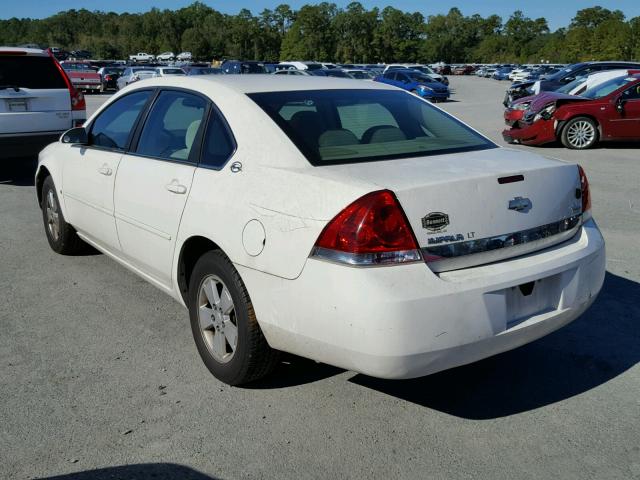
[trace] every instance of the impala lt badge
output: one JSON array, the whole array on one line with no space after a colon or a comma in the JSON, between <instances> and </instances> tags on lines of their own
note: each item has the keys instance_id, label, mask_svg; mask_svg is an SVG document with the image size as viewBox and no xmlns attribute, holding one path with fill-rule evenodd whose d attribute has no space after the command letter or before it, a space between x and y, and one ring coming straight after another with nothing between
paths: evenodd
<instances>
[{"instance_id":1,"label":"impala lt badge","mask_svg":"<svg viewBox=\"0 0 640 480\"><path fill-rule=\"evenodd\" d=\"M518 212L528 213L532 207L532 203L530 199L521 197L516 197L509 201L508 208L510 210L514 210Z\"/></svg>"},{"instance_id":2,"label":"impala lt badge","mask_svg":"<svg viewBox=\"0 0 640 480\"><path fill-rule=\"evenodd\" d=\"M439 232L445 229L446 226L449 225L449 217L447 214L440 212L431 212L422 218L422 227L426 229L431 232Z\"/></svg>"}]
</instances>

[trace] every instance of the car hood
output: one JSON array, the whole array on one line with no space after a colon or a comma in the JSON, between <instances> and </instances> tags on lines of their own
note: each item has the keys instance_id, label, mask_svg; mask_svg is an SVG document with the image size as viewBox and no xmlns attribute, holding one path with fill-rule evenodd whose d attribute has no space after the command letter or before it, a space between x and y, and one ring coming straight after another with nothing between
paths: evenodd
<instances>
[{"instance_id":1,"label":"car hood","mask_svg":"<svg viewBox=\"0 0 640 480\"><path fill-rule=\"evenodd\" d=\"M529 102L530 104L529 110L535 113L538 112L551 103L559 103L587 101L590 100L584 97L552 92L541 92L540 94L521 98L513 103L524 103Z\"/></svg>"}]
</instances>

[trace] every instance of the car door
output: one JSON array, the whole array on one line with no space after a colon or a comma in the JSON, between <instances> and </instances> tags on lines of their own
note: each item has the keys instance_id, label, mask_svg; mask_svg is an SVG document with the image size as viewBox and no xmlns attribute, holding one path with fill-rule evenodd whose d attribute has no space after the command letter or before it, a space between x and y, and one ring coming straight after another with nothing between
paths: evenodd
<instances>
[{"instance_id":1,"label":"car door","mask_svg":"<svg viewBox=\"0 0 640 480\"><path fill-rule=\"evenodd\" d=\"M622 138L640 138L640 83L637 83L626 90L618 97L617 102L621 107L617 112L617 117L615 121L617 125L616 131L618 136Z\"/></svg>"},{"instance_id":2,"label":"car door","mask_svg":"<svg viewBox=\"0 0 640 480\"><path fill-rule=\"evenodd\" d=\"M170 286L173 251L182 213L188 196L199 155L201 131L205 126L203 120L210 106L209 101L200 95L182 90L166 89L160 91L149 110L143 125L139 129L131 149L121 160L116 181L114 196L116 225L119 239L125 259L164 286Z\"/></svg>"},{"instance_id":3,"label":"car door","mask_svg":"<svg viewBox=\"0 0 640 480\"><path fill-rule=\"evenodd\" d=\"M111 250L120 250L115 226L113 197L114 181L122 155L130 141L137 121L151 97L153 90L143 90L131 93L120 98L104 109L88 126L88 145L70 145L64 160L62 189L69 222L79 231L100 245Z\"/></svg>"}]
</instances>

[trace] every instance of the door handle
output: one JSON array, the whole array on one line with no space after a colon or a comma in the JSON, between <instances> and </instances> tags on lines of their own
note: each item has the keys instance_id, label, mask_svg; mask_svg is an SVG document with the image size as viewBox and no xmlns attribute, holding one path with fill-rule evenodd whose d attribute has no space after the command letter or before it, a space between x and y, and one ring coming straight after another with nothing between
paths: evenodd
<instances>
[{"instance_id":1,"label":"door handle","mask_svg":"<svg viewBox=\"0 0 640 480\"><path fill-rule=\"evenodd\" d=\"M111 168L109 168L107 164L104 164L103 166L98 169L98 172L103 175L108 176L112 175L112 173L113 173Z\"/></svg>"},{"instance_id":2,"label":"door handle","mask_svg":"<svg viewBox=\"0 0 640 480\"><path fill-rule=\"evenodd\" d=\"M176 182L169 183L171 184L166 185L166 189L170 192L177 194L186 194L187 190L187 187Z\"/></svg>"}]
</instances>

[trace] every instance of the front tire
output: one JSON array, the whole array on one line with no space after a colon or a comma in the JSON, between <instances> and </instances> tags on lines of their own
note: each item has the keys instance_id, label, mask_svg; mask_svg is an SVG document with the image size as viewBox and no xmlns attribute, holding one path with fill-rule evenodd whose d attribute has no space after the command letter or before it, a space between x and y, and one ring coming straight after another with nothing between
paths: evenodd
<instances>
[{"instance_id":1,"label":"front tire","mask_svg":"<svg viewBox=\"0 0 640 480\"><path fill-rule=\"evenodd\" d=\"M568 121L562 130L561 137L561 142L566 148L580 150L588 149L594 146L599 140L599 135L598 126L596 122L590 118L586 117L577 117Z\"/></svg>"},{"instance_id":2,"label":"front tire","mask_svg":"<svg viewBox=\"0 0 640 480\"><path fill-rule=\"evenodd\" d=\"M230 385L240 385L259 379L272 371L279 359L279 352L269 346L260 328L247 290L238 273L229 260L222 252L216 250L205 253L196 263L189 282L188 303L192 331L199 354L210 372L219 380Z\"/></svg>"},{"instance_id":3,"label":"front tire","mask_svg":"<svg viewBox=\"0 0 640 480\"><path fill-rule=\"evenodd\" d=\"M73 226L67 223L62 212L54 183L50 176L43 181L42 194L42 212L45 231L50 247L57 253L64 255L71 255L80 251L85 244L78 236Z\"/></svg>"}]
</instances>

